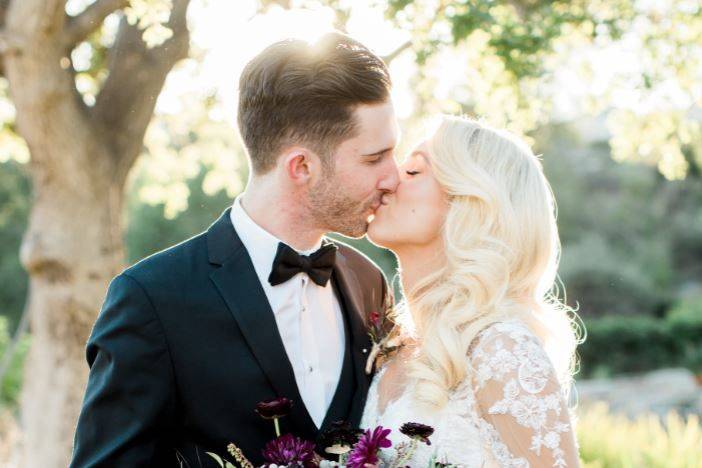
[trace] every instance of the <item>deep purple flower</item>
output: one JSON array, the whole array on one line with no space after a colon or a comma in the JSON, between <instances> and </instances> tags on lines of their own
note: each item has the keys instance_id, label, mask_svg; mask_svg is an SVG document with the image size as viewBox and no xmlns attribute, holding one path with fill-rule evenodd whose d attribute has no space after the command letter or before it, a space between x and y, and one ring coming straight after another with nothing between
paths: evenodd
<instances>
[{"instance_id":1,"label":"deep purple flower","mask_svg":"<svg viewBox=\"0 0 702 468\"><path fill-rule=\"evenodd\" d=\"M284 397L267 400L258 403L256 407L256 412L265 419L274 419L283 417L290 413L292 405L292 401Z\"/></svg>"},{"instance_id":2,"label":"deep purple flower","mask_svg":"<svg viewBox=\"0 0 702 468\"><path fill-rule=\"evenodd\" d=\"M372 431L366 430L354 447L348 456L347 463L347 468L365 468L365 464L375 465L379 462L378 453L381 448L388 448L392 446L391 442L387 437L391 430L378 426Z\"/></svg>"},{"instance_id":3,"label":"deep purple flower","mask_svg":"<svg viewBox=\"0 0 702 468\"><path fill-rule=\"evenodd\" d=\"M363 431L354 428L346 421L341 420L333 422L327 430L323 432L319 440L320 446L326 449L330 447L337 446L347 447L350 449L357 442Z\"/></svg>"},{"instance_id":4,"label":"deep purple flower","mask_svg":"<svg viewBox=\"0 0 702 468\"><path fill-rule=\"evenodd\" d=\"M264 458L268 463L285 466L290 465L295 466L310 467L315 466L313 462L315 457L314 450L315 445L311 442L303 440L290 434L286 434L269 442L265 447L262 452Z\"/></svg>"},{"instance_id":5,"label":"deep purple flower","mask_svg":"<svg viewBox=\"0 0 702 468\"><path fill-rule=\"evenodd\" d=\"M434 429L430 426L419 423L410 422L403 424L399 430L405 435L413 439L421 441L428 445L432 445L428 438L434 433Z\"/></svg>"}]
</instances>

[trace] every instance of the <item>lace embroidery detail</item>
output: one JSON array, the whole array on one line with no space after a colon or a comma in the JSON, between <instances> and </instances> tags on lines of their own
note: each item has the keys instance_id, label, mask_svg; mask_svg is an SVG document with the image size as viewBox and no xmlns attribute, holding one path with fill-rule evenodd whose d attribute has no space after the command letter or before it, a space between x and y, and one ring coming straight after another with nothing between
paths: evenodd
<instances>
[{"instance_id":1,"label":"lace embroidery detail","mask_svg":"<svg viewBox=\"0 0 702 468\"><path fill-rule=\"evenodd\" d=\"M511 415L519 425L531 430L532 435L529 449L539 456L543 447L551 449L554 460L553 467L566 467L565 453L560 446L561 434L571 430L569 423L560 420L563 395L560 390L551 363L537 339L526 329L512 328L506 329L502 323L489 328L481 337L479 345L474 353L473 358L477 365L477 393L492 381L503 383L503 397L491 405L487 410L489 415ZM489 438L496 457L507 466L521 466L515 462L504 443L500 440L498 430L487 421L481 421L481 432ZM553 391L545 391L549 382L557 384L551 386Z\"/></svg>"},{"instance_id":2,"label":"lace embroidery detail","mask_svg":"<svg viewBox=\"0 0 702 468\"><path fill-rule=\"evenodd\" d=\"M489 443L495 457L502 467L530 468L527 460L523 458L514 458L511 454L506 444L501 441L498 431L493 426L483 419L479 419L479 425L480 433L483 439Z\"/></svg>"},{"instance_id":3,"label":"lace embroidery detail","mask_svg":"<svg viewBox=\"0 0 702 468\"><path fill-rule=\"evenodd\" d=\"M394 446L406 439L397 429L405 422L422 422L435 428L431 446L420 444L412 459L407 464L413 467L426 466L432 456L463 468L526 468L546 466L563 467L576 448L569 448L563 434L571 430L568 420L569 415L558 392L560 388L551 364L537 339L521 321L512 320L488 326L476 339L469 361L475 372L451 392L446 406L438 412L429 413L421 412L411 397L412 382L408 383L403 393L395 400L388 402L382 415L378 411L378 385L383 368L376 374L371 385L361 424L363 429L380 425L393 429L390 436ZM381 459L387 462L394 454L394 450L384 450Z\"/></svg>"}]
</instances>

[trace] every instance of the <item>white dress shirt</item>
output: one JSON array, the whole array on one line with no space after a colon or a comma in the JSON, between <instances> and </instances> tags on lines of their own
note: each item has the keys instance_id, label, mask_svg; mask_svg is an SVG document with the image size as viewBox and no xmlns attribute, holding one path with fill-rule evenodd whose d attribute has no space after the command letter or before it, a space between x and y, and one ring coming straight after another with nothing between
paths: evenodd
<instances>
[{"instance_id":1,"label":"white dress shirt","mask_svg":"<svg viewBox=\"0 0 702 468\"><path fill-rule=\"evenodd\" d=\"M302 271L286 282L272 287L268 280L280 240L254 222L243 208L240 195L234 201L230 215L232 223L251 259L256 272L273 312L280 335L293 370L298 388L304 403L316 426L320 428L335 392L342 369L345 345L345 335L341 308L330 280L324 287L317 285ZM308 255L321 248L321 241L313 249L297 253Z\"/></svg>"}]
</instances>

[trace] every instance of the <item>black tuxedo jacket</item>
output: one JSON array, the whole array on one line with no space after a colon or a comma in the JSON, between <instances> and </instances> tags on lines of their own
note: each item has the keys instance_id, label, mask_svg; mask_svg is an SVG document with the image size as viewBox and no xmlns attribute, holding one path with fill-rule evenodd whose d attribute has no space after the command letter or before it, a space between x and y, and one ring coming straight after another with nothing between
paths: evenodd
<instances>
[{"instance_id":1,"label":"black tuxedo jacket","mask_svg":"<svg viewBox=\"0 0 702 468\"><path fill-rule=\"evenodd\" d=\"M389 293L383 274L369 259L350 247L340 243L332 279L344 313L347 347L340 381L322 427L317 428L304 406L269 304L249 256L232 225L229 207L205 232L136 263L111 281L105 300L87 343L86 353L90 374L75 434L71 468L114 467L218 467L205 451L227 456L226 444L233 441L255 465L262 462L261 448L275 436L272 422L263 420L254 411L257 401L284 396L293 400L292 414L280 420L282 433L291 432L308 440L317 441L319 434L335 420L344 419L359 425L371 377L363 371L371 345L367 332L367 318L371 311L380 311Z\"/></svg>"}]
</instances>

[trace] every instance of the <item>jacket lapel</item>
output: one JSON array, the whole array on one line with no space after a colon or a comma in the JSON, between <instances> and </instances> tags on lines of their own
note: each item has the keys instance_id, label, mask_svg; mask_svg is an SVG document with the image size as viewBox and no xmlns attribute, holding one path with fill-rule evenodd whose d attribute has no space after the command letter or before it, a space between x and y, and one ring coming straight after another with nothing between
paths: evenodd
<instances>
[{"instance_id":1,"label":"jacket lapel","mask_svg":"<svg viewBox=\"0 0 702 468\"><path fill-rule=\"evenodd\" d=\"M355 273L347 264L346 259L339 249L334 270L334 274L348 315L351 332L351 350L357 386L351 409L350 421L354 426L359 424L368 390L370 377L365 372L365 363L371 348L371 344L365 321L365 317L368 312L364 310L362 292Z\"/></svg>"},{"instance_id":2,"label":"jacket lapel","mask_svg":"<svg viewBox=\"0 0 702 468\"><path fill-rule=\"evenodd\" d=\"M343 353L344 353L342 367L337 387L326 413L325 417L320 428L320 434L327 430L332 422L339 420L345 420L349 419L351 405L355 396L356 386L355 369L352 356L351 335L348 317L348 313L344 312L344 330L346 338ZM338 284L336 289L338 292Z\"/></svg>"},{"instance_id":3,"label":"jacket lapel","mask_svg":"<svg viewBox=\"0 0 702 468\"><path fill-rule=\"evenodd\" d=\"M209 257L210 262L221 266L210 274L210 278L223 298L259 365L279 397L286 397L294 401L290 417L305 433L315 434L317 429L303 402L296 384L294 373L286 352L271 308L248 253L230 221L230 208L228 208L208 230L207 237Z\"/></svg>"}]
</instances>

